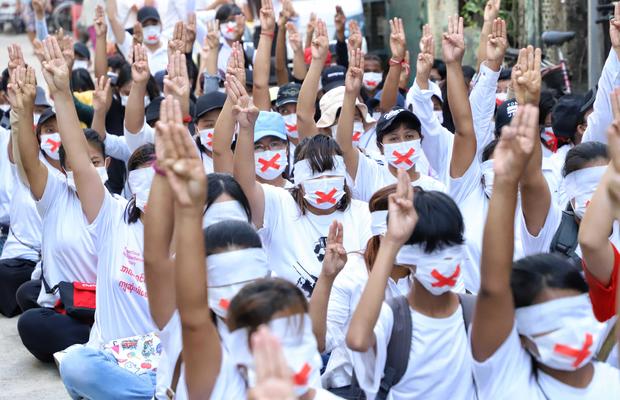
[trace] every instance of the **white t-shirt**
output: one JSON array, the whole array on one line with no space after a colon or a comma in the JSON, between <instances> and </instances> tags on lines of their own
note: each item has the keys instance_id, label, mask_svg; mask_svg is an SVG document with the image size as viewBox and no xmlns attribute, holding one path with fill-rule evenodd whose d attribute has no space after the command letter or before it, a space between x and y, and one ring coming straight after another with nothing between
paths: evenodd
<instances>
[{"instance_id":1,"label":"white t-shirt","mask_svg":"<svg viewBox=\"0 0 620 400\"><path fill-rule=\"evenodd\" d=\"M607 364L594 362L595 371L591 383L585 388L574 388L560 382L538 369L538 381L533 372L532 356L522 347L515 325L511 333L493 355L483 362L473 361L473 369L480 399L502 399L509 400L513 399L544 400L583 400L616 399L620 398L620 371Z\"/></svg>"},{"instance_id":2,"label":"white t-shirt","mask_svg":"<svg viewBox=\"0 0 620 400\"><path fill-rule=\"evenodd\" d=\"M272 186L267 184L263 184L265 206L263 227L260 232L266 252L269 256L271 269L276 275L297 285L304 293L306 297L310 297L322 268L322 261L325 253L326 239L331 223L335 220L342 221L344 233L344 246L347 252L359 251L365 248L368 240L372 235L370 231L371 219L367 204L353 199L350 205L345 211L336 211L330 215L318 216L307 211L304 216L288 190Z\"/></svg>"},{"instance_id":3,"label":"white t-shirt","mask_svg":"<svg viewBox=\"0 0 620 400\"><path fill-rule=\"evenodd\" d=\"M160 38L160 47L154 51L145 46L148 58L148 62L151 75L155 76L157 72L167 69L168 59L167 49L168 45L163 34ZM126 60L133 45L133 37L129 32L125 31L124 41L121 43L117 43L118 48L125 58Z\"/></svg>"},{"instance_id":4,"label":"white t-shirt","mask_svg":"<svg viewBox=\"0 0 620 400\"><path fill-rule=\"evenodd\" d=\"M200 156L202 160L203 166L206 174L209 174L214 172L214 170L213 159L203 151L200 151Z\"/></svg>"},{"instance_id":5,"label":"white t-shirt","mask_svg":"<svg viewBox=\"0 0 620 400\"><path fill-rule=\"evenodd\" d=\"M10 131L0 127L0 224L4 225L8 225L10 220L10 213L11 199L13 192L13 188L14 182L8 155L8 145L10 137Z\"/></svg>"},{"instance_id":6,"label":"white t-shirt","mask_svg":"<svg viewBox=\"0 0 620 400\"><path fill-rule=\"evenodd\" d=\"M23 184L18 175L17 167L12 164L11 168L13 175L13 193L10 210L11 216L11 225L9 233L1 254L0 259L20 258L36 262L39 260L39 253L41 250L41 236L42 222L29 188ZM52 170L48 169L48 174L53 174Z\"/></svg>"},{"instance_id":7,"label":"white t-shirt","mask_svg":"<svg viewBox=\"0 0 620 400\"><path fill-rule=\"evenodd\" d=\"M410 308L413 327L409 362L405 373L399 383L392 387L387 397L388 400L423 399L476 399L472 370L472 359L465 328L461 305L454 314L446 318L430 318ZM374 347L363 353L352 352L355 371L361 388L365 391L368 400L373 400L376 396L386 363L387 349L394 321L393 312L387 303L383 303L374 332L376 343Z\"/></svg>"},{"instance_id":8,"label":"white t-shirt","mask_svg":"<svg viewBox=\"0 0 620 400\"><path fill-rule=\"evenodd\" d=\"M97 307L94 324L89 342L90 346L101 346L113 340L139 335L143 335L157 330L149 312L148 297L144 280L144 226L140 220L130 224L125 221L127 200L112 195L106 191L102 205L96 218L88 228L93 234L95 245L99 258L97 269L97 290L96 295Z\"/></svg>"},{"instance_id":9,"label":"white t-shirt","mask_svg":"<svg viewBox=\"0 0 620 400\"><path fill-rule=\"evenodd\" d=\"M352 189L354 198L363 201L368 202L374 193L387 186L397 183L397 179L390 171L386 163L382 165L378 162L360 153L358 159L358 166L354 184ZM434 190L444 192L448 192L444 184L426 175L420 173L420 177L415 181L411 182L413 186L418 186L427 191Z\"/></svg>"},{"instance_id":10,"label":"white t-shirt","mask_svg":"<svg viewBox=\"0 0 620 400\"><path fill-rule=\"evenodd\" d=\"M88 229L88 222L82 211L81 204L74 189L70 189L64 176L48 172L47 180L43 195L40 200L36 202L37 210L42 220L42 246L43 276L51 289L61 281L93 283L97 281L97 253L94 243L93 232ZM47 293L43 284L37 302L41 307L53 307L59 296Z\"/></svg>"},{"instance_id":11,"label":"white t-shirt","mask_svg":"<svg viewBox=\"0 0 620 400\"><path fill-rule=\"evenodd\" d=\"M334 282L329 299L326 321L326 336L325 341L326 345L325 352L332 352L327 365L321 379L324 388L337 388L346 386L351 384L353 367L351 351L347 348L345 339L352 316L358 304L368 279L368 272L362 255L358 253L353 253L348 256L348 261L343 270L338 275ZM413 274L410 275L395 282L389 277L385 293L385 298L390 299L394 297L408 294L413 283Z\"/></svg>"}]
</instances>

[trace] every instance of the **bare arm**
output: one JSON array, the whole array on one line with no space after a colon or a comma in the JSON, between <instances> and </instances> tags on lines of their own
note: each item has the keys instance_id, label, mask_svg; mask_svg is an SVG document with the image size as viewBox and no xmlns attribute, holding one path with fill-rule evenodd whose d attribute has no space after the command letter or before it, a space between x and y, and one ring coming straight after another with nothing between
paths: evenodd
<instances>
[{"instance_id":1,"label":"bare arm","mask_svg":"<svg viewBox=\"0 0 620 400\"><path fill-rule=\"evenodd\" d=\"M106 135L105 120L112 101L110 86L110 82L106 75L103 75L95 80L95 90L93 94L93 103L94 113L91 128L97 132L102 141L105 141Z\"/></svg>"},{"instance_id":2,"label":"bare arm","mask_svg":"<svg viewBox=\"0 0 620 400\"><path fill-rule=\"evenodd\" d=\"M477 52L477 69L487 58L487 44L489 35L492 33L493 29L494 20L498 17L499 13L500 6L501 0L488 0L485 7L484 14L484 20L480 36L480 41L479 46Z\"/></svg>"},{"instance_id":3,"label":"bare arm","mask_svg":"<svg viewBox=\"0 0 620 400\"><path fill-rule=\"evenodd\" d=\"M288 57L287 58L286 35L286 27L289 16L285 11L284 6L278 19L278 30L276 39L275 58L275 68L277 83L279 87L289 82L289 73L287 65Z\"/></svg>"},{"instance_id":4,"label":"bare arm","mask_svg":"<svg viewBox=\"0 0 620 400\"><path fill-rule=\"evenodd\" d=\"M95 78L98 79L102 76L106 75L108 67L106 50L107 46L107 26L103 6L97 4L96 9L96 14L94 22L94 26L96 34L96 40L94 63Z\"/></svg>"},{"instance_id":5,"label":"bare arm","mask_svg":"<svg viewBox=\"0 0 620 400\"><path fill-rule=\"evenodd\" d=\"M304 56L304 51L302 47L301 37L297 30L295 26L291 21L286 24L286 29L288 33L289 42L291 45L293 52L293 77L298 80L304 80L306 76L308 68L305 63Z\"/></svg>"},{"instance_id":6,"label":"bare arm","mask_svg":"<svg viewBox=\"0 0 620 400\"><path fill-rule=\"evenodd\" d=\"M390 23L391 32L390 37L390 47L392 55L389 64L389 70L384 85L380 102L380 108L385 112L389 111L396 105L400 78L406 53L406 38L402 19L398 18L394 18Z\"/></svg>"},{"instance_id":7,"label":"bare arm","mask_svg":"<svg viewBox=\"0 0 620 400\"><path fill-rule=\"evenodd\" d=\"M150 76L150 72L148 64L148 57L146 53L146 48L142 45L137 45L133 47L133 57L129 57L132 65L132 84L128 98L125 113L125 120L124 122L125 128L128 132L136 134L142 130L145 122L145 116L144 97L147 92L146 88Z\"/></svg>"},{"instance_id":8,"label":"bare arm","mask_svg":"<svg viewBox=\"0 0 620 400\"><path fill-rule=\"evenodd\" d=\"M107 7L106 8L108 20L117 44L122 45L124 42L126 37L124 28L118 20L118 16L117 5L116 0L107 0L106 3Z\"/></svg>"},{"instance_id":9,"label":"bare arm","mask_svg":"<svg viewBox=\"0 0 620 400\"><path fill-rule=\"evenodd\" d=\"M274 38L275 26L275 18L272 1L270 0L262 0L262 6L260 10L261 32L254 63L253 86L253 100L255 105L261 110L267 111L271 110L271 103L269 93L269 80L271 61L271 49Z\"/></svg>"},{"instance_id":10,"label":"bare arm","mask_svg":"<svg viewBox=\"0 0 620 400\"><path fill-rule=\"evenodd\" d=\"M519 108L510 126L503 129L500 141L494 152L494 163L495 179L484 232L481 262L481 286L478 294L471 335L472 352L474 359L480 362L490 358L507 338L513 328L515 308L510 283L514 245L514 215L517 201L518 183L534 147L540 146L538 136L538 109L530 104Z\"/></svg>"}]
</instances>

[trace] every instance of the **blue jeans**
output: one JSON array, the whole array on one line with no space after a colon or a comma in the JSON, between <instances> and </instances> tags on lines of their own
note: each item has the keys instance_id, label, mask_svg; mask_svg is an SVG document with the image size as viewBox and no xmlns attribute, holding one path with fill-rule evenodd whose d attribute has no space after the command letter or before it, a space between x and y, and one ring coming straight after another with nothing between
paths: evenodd
<instances>
[{"instance_id":1,"label":"blue jeans","mask_svg":"<svg viewBox=\"0 0 620 400\"><path fill-rule=\"evenodd\" d=\"M137 375L124 369L118 365L116 360L111 353L104 351L87 347L81 347L68 352L62 360L60 366L60 374L65 387L72 399L87 399L91 400L108 399L139 399L150 400L154 397L156 382L156 372L152 371L141 375Z\"/></svg>"}]
</instances>

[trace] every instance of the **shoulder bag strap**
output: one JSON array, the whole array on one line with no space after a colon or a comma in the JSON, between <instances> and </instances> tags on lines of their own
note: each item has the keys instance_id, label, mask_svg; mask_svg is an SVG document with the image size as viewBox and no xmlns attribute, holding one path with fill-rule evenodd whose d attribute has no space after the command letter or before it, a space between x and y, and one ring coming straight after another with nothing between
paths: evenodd
<instances>
[{"instance_id":1,"label":"shoulder bag strap","mask_svg":"<svg viewBox=\"0 0 620 400\"><path fill-rule=\"evenodd\" d=\"M167 398L170 400L173 400L176 394L176 391L180 377L182 361L182 352L178 358L173 372L172 379L170 386L166 391Z\"/></svg>"},{"instance_id":2,"label":"shoulder bag strap","mask_svg":"<svg viewBox=\"0 0 620 400\"><path fill-rule=\"evenodd\" d=\"M620 318L613 325L613 326L609 331L607 335L596 356L596 359L601 362L605 362L608 358L611 351L616 343L615 339L616 337L616 332L620 323Z\"/></svg>"}]
</instances>

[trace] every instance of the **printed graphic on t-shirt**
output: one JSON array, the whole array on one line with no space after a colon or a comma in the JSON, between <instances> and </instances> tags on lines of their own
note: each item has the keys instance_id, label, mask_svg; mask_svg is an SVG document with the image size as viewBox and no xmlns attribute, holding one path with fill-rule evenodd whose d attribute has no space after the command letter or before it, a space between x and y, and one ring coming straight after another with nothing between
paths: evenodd
<instances>
[{"instance_id":1,"label":"printed graphic on t-shirt","mask_svg":"<svg viewBox=\"0 0 620 400\"><path fill-rule=\"evenodd\" d=\"M122 254L125 261L120 268L121 275L118 283L121 290L127 293L134 293L145 298L148 297L144 282L145 283L144 272L136 273L136 263L142 265L144 261L140 252L125 247ZM143 270L143 268L137 268L139 270Z\"/></svg>"},{"instance_id":2,"label":"printed graphic on t-shirt","mask_svg":"<svg viewBox=\"0 0 620 400\"><path fill-rule=\"evenodd\" d=\"M314 252L317 257L318 262L323 262L323 260L325 256L326 247L326 243L327 237L320 237L314 245Z\"/></svg>"},{"instance_id":3,"label":"printed graphic on t-shirt","mask_svg":"<svg viewBox=\"0 0 620 400\"><path fill-rule=\"evenodd\" d=\"M293 269L300 275L296 282L296 286L302 291L307 298L310 298L312 294L318 278L317 276L311 274L307 269L303 267L299 261L298 261L293 265Z\"/></svg>"}]
</instances>

